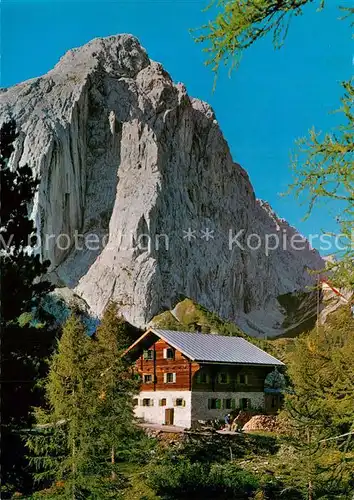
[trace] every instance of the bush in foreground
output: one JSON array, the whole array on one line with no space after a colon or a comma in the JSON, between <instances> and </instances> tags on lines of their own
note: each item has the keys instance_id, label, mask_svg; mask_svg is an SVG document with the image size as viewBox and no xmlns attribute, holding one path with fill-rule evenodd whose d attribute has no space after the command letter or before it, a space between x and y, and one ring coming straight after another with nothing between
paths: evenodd
<instances>
[{"instance_id":1,"label":"bush in foreground","mask_svg":"<svg viewBox=\"0 0 354 500\"><path fill-rule=\"evenodd\" d=\"M259 484L257 478L250 473L242 470L233 464L214 464L210 466L198 462L192 463L188 460L181 460L176 463L171 463L164 465L157 465L149 470L148 483L163 499L180 499L193 497L195 499L228 499L232 498L247 499L257 491Z\"/></svg>"}]
</instances>

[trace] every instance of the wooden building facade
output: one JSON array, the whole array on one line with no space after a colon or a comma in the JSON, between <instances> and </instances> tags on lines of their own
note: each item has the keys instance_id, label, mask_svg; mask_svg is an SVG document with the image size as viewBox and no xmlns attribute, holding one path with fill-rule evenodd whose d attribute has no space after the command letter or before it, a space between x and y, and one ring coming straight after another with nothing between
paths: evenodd
<instances>
[{"instance_id":1,"label":"wooden building facade","mask_svg":"<svg viewBox=\"0 0 354 500\"><path fill-rule=\"evenodd\" d=\"M224 416L228 410L254 408L264 411L267 402L264 391L265 379L275 367L280 368L284 365L281 362L240 337L230 337L207 334L150 329L126 351L134 363L134 369L141 377L141 392L135 399L135 410L136 416L148 422L181 426L189 428L199 420L207 420ZM269 412L277 412L280 402L274 407L268 402Z\"/></svg>"}]
</instances>

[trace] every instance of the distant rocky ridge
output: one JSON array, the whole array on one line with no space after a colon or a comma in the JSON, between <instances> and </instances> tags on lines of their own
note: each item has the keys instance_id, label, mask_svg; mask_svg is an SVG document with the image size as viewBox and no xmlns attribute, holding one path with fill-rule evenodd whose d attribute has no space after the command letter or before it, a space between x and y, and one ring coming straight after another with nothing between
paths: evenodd
<instances>
[{"instance_id":1,"label":"distant rocky ridge","mask_svg":"<svg viewBox=\"0 0 354 500\"><path fill-rule=\"evenodd\" d=\"M0 124L13 117L16 121L20 132L11 162L12 166L28 163L42 181L31 211L41 240L41 254L51 260L51 279L59 286L68 286L84 299L94 314L100 315L110 298L117 300L126 319L140 328L162 311L172 309L181 297L188 297L223 318L234 322L244 331L255 336L272 336L284 333L289 326L287 309L278 300L279 296L308 293L315 280L307 270L322 268L324 264L319 254L307 244L303 250L291 249L290 240L298 233L285 221L277 217L268 204L257 200L246 171L233 161L212 109L205 102L189 97L183 84L175 84L161 65L150 60L135 37L125 34L94 40L80 48L69 51L47 75L2 90L0 97ZM269 234L280 235L284 247L265 253L264 244ZM252 250L246 246L247 237L254 233L261 238L261 249ZM95 250L80 243L84 237L95 234L100 243ZM239 245L235 243L235 235L242 230ZM75 235L79 237L80 248L75 248ZM57 247L58 236L63 248Z\"/></svg>"}]
</instances>

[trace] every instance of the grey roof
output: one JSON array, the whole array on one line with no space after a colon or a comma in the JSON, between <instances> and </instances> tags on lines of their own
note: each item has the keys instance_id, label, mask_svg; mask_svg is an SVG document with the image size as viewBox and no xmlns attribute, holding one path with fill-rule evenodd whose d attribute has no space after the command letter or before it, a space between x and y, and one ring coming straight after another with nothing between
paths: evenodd
<instances>
[{"instance_id":1,"label":"grey roof","mask_svg":"<svg viewBox=\"0 0 354 500\"><path fill-rule=\"evenodd\" d=\"M170 345L181 352L192 360L201 362L247 364L254 365L280 366L285 365L280 361L246 340L240 337L223 336L219 335L176 331L151 328L151 331L164 340Z\"/></svg>"}]
</instances>

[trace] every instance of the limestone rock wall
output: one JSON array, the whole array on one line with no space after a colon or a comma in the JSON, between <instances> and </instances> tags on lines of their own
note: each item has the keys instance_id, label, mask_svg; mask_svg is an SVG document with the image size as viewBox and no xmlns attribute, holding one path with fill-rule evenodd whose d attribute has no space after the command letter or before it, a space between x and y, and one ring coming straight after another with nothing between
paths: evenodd
<instances>
[{"instance_id":1,"label":"limestone rock wall","mask_svg":"<svg viewBox=\"0 0 354 500\"><path fill-rule=\"evenodd\" d=\"M277 217L268 205L257 200L245 169L233 161L213 111L208 104L190 97L182 84L175 84L161 65L150 60L138 41L129 34L94 40L81 48L69 51L49 73L2 91L0 95L0 124L11 117L17 121L20 133L11 163L13 168L28 162L42 181L32 211L41 241L41 255L51 260L51 278L60 286L67 286L83 297L95 314L101 314L109 299L117 299L126 318L137 326L145 326L151 318L165 309L171 309L182 296L187 296L224 318L234 321L252 335L274 335L280 333L285 314L277 300L278 295L305 289L314 282L306 270L322 268L324 262L307 244L302 251L281 248L266 254L263 245L268 234L276 233L288 242L297 231ZM262 242L260 250L253 250L244 245L252 233L258 234ZM237 245L233 239L240 229L242 233ZM89 246L82 241L89 236Z\"/></svg>"}]
</instances>

